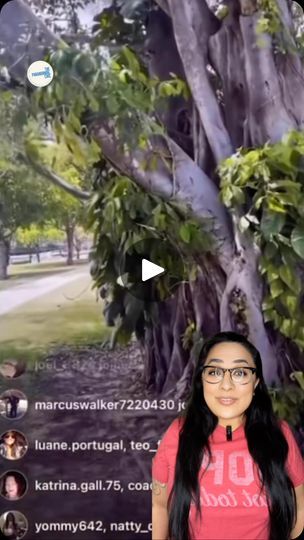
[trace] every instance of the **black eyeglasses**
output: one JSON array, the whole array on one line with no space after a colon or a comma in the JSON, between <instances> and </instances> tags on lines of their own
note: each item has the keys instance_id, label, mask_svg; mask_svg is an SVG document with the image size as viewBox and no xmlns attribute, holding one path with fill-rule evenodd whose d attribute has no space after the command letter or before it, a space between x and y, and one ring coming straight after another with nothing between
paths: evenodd
<instances>
[{"instance_id":1,"label":"black eyeglasses","mask_svg":"<svg viewBox=\"0 0 304 540\"><path fill-rule=\"evenodd\" d=\"M214 384L221 382L224 378L226 372L227 370L230 374L231 381L237 384L248 384L253 380L253 376L256 372L256 368L247 367L229 368L224 368L213 366L208 365L203 367L202 376L204 381L209 383Z\"/></svg>"}]
</instances>

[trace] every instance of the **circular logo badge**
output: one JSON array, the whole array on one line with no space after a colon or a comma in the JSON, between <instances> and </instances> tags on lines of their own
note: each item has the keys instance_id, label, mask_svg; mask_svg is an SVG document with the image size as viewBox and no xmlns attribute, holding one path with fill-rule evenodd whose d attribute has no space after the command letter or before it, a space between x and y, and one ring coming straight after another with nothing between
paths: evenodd
<instances>
[{"instance_id":1,"label":"circular logo badge","mask_svg":"<svg viewBox=\"0 0 304 540\"><path fill-rule=\"evenodd\" d=\"M27 77L31 84L37 87L42 87L46 86L51 83L53 78L54 74L52 66L48 63L44 61L36 61L29 66L27 73Z\"/></svg>"}]
</instances>

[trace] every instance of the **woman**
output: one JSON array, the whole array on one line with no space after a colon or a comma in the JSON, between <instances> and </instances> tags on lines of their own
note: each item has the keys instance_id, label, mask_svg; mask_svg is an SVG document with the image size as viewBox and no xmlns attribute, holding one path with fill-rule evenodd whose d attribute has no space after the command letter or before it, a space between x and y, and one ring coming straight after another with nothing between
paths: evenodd
<instances>
[{"instance_id":1,"label":"woman","mask_svg":"<svg viewBox=\"0 0 304 540\"><path fill-rule=\"evenodd\" d=\"M300 536L304 523L304 464L296 442L287 423L279 421L274 414L270 397L263 377L261 359L255 347L242 336L231 332L225 332L216 335L204 344L199 361L195 369L191 395L184 413L172 422L163 437L153 461L152 472L153 482L152 536L153 540L255 540L288 540Z\"/></svg>"},{"instance_id":2,"label":"woman","mask_svg":"<svg viewBox=\"0 0 304 540\"><path fill-rule=\"evenodd\" d=\"M1 436L0 443L0 456L1 456L7 459L14 460L21 459L27 451L27 446L25 438L21 433L14 431L7 431Z\"/></svg>"},{"instance_id":3,"label":"woman","mask_svg":"<svg viewBox=\"0 0 304 540\"><path fill-rule=\"evenodd\" d=\"M1 495L10 501L14 501L18 500L25 494L26 488L26 480L22 474L15 471L8 471L1 479Z\"/></svg>"},{"instance_id":4,"label":"woman","mask_svg":"<svg viewBox=\"0 0 304 540\"><path fill-rule=\"evenodd\" d=\"M12 512L8 512L3 526L2 527L2 534L0 538L3 538L7 540L18 540L18 538L22 538L23 535L21 530L18 526L14 515Z\"/></svg>"}]
</instances>

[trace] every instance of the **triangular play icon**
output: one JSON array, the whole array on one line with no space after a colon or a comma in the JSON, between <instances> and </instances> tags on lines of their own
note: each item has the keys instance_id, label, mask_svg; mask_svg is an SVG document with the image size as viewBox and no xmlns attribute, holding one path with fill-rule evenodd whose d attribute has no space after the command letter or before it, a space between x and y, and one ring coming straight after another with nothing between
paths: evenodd
<instances>
[{"instance_id":1,"label":"triangular play icon","mask_svg":"<svg viewBox=\"0 0 304 540\"><path fill-rule=\"evenodd\" d=\"M146 259L142 259L142 281L146 281L161 274L166 271L165 270L165 269Z\"/></svg>"}]
</instances>

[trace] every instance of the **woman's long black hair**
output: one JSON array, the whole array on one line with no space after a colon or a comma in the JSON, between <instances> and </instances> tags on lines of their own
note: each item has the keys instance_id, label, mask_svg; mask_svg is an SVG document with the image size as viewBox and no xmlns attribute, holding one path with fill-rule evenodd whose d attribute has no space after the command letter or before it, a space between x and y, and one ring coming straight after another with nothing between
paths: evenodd
<instances>
[{"instance_id":1,"label":"woman's long black hair","mask_svg":"<svg viewBox=\"0 0 304 540\"><path fill-rule=\"evenodd\" d=\"M15 516L12 512L8 512L8 513L5 520L4 529L11 527L13 528L14 533L16 533L17 529L17 525L16 521Z\"/></svg>"},{"instance_id":2,"label":"woman's long black hair","mask_svg":"<svg viewBox=\"0 0 304 540\"><path fill-rule=\"evenodd\" d=\"M278 420L274 414L271 400L263 377L261 357L256 348L243 336L233 332L221 332L204 343L199 360L194 371L191 394L185 410L182 415L184 422L180 432L179 443L176 461L174 484L168 500L169 516L169 538L173 540L190 540L189 515L191 501L194 500L197 510L201 516L200 497L200 489L198 478L204 452L207 451L210 459L211 455L208 439L218 424L218 419L208 407L204 398L202 382L202 370L210 349L218 343L229 342L236 342L244 346L252 356L257 370L255 375L260 379L249 407L245 412L246 419L244 428L250 454L260 470L262 483L261 490L265 487L266 495L270 518L269 540L289 540L291 531L294 526L296 515L296 501L294 487L285 469L285 465L288 453L288 444L281 430Z\"/></svg>"}]
</instances>

